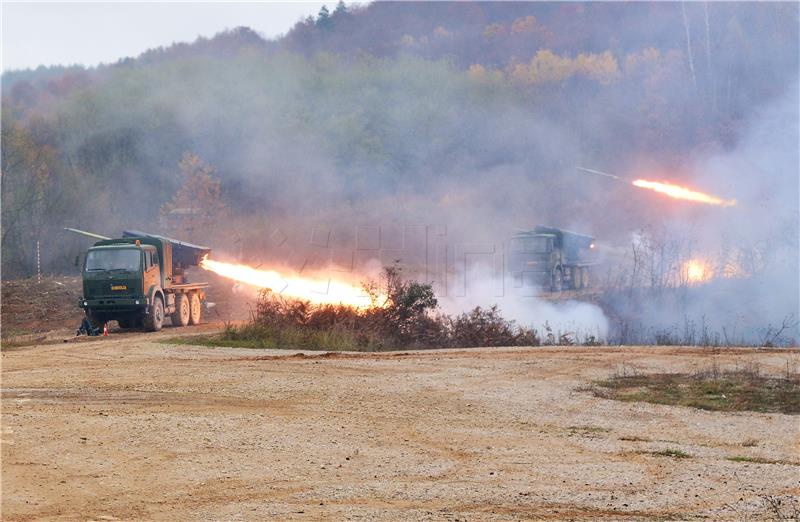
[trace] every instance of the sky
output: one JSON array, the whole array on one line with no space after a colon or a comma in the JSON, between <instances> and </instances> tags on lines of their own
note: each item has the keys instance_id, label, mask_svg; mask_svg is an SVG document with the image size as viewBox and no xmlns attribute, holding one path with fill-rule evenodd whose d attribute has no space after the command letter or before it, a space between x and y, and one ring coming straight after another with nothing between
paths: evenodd
<instances>
[{"instance_id":1,"label":"sky","mask_svg":"<svg viewBox=\"0 0 800 522\"><path fill-rule=\"evenodd\" d=\"M192 42L200 35L209 37L227 28L247 26L269 38L284 34L301 18L316 14L324 3L332 11L337 0L325 2L218 2L211 3L189 2L112 2L80 3L8 2L4 0L0 3L2 18L2 71L42 66L79 64L90 66L117 61L121 58L136 56L150 48L169 45L175 42Z\"/></svg>"}]
</instances>

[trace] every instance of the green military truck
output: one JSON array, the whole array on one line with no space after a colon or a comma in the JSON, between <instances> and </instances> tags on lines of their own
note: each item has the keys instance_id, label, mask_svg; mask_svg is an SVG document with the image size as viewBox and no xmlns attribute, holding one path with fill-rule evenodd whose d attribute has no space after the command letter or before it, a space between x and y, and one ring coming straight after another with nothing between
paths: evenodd
<instances>
[{"instance_id":1,"label":"green military truck","mask_svg":"<svg viewBox=\"0 0 800 522\"><path fill-rule=\"evenodd\" d=\"M187 267L197 265L210 252L209 248L139 231L125 230L121 239L113 239L73 229L68 230L99 239L87 252L82 270L83 296L78 303L94 326L99 326L115 319L122 328L143 328L147 331L157 331L161 329L165 318L169 316L173 326L197 325L201 322L202 307L208 283L189 283L185 271Z\"/></svg>"},{"instance_id":2,"label":"green military truck","mask_svg":"<svg viewBox=\"0 0 800 522\"><path fill-rule=\"evenodd\" d=\"M534 286L555 292L559 292L567 288L577 290L588 288L590 284L590 268L597 263L594 239L589 236L546 226L537 226L531 231L519 232L510 239L508 253L508 268L518 286Z\"/></svg>"}]
</instances>

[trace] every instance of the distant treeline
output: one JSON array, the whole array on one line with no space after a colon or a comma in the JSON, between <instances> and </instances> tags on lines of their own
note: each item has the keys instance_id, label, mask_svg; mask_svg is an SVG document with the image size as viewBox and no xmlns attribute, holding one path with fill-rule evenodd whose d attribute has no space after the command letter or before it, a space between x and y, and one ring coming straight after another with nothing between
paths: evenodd
<instances>
[{"instance_id":1,"label":"distant treeline","mask_svg":"<svg viewBox=\"0 0 800 522\"><path fill-rule=\"evenodd\" d=\"M4 73L2 89L2 277L28 276L35 272L35 243L40 240L45 272L68 271L84 244L64 237L61 226L75 226L112 234L126 227L157 228L164 226L164 213L186 198L187 170L179 165L189 152L198 161L230 218L283 220L296 216L366 215L382 208L380 201L404 196L401 213L453 217L465 209L479 223L516 216L528 221L590 220L592 190L572 168L577 162L622 170L643 161L676 166L701 151L734 147L751 115L783 93L798 74L798 3L406 3L378 2L352 9L341 3L300 22L281 39L267 41L246 27L229 30L210 38L159 49L96 68L54 67ZM610 189L603 202L637 211L627 195ZM215 232L212 221L195 234L208 241Z\"/></svg>"}]
</instances>

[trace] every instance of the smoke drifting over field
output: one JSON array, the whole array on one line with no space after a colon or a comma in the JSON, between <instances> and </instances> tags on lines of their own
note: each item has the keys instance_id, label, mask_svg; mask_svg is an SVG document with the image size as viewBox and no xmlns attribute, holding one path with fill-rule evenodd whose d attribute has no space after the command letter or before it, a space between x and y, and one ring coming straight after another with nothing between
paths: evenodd
<instances>
[{"instance_id":1,"label":"smoke drifting over field","mask_svg":"<svg viewBox=\"0 0 800 522\"><path fill-rule=\"evenodd\" d=\"M785 324L790 325L787 336L797 338L797 321L800 308L800 275L798 234L800 214L798 176L800 169L798 150L798 123L799 119L798 80L794 79L782 97L751 116L741 140L732 151L715 153L696 159L690 167L697 175L697 184L728 188L740 200L735 208L675 216L663 222L667 236L681 238L695 254L710 260L716 277L702 285L659 299L636 303L635 315L653 329L665 329L677 324L682 329L687 321L702 322L713 332L728 336L730 342L744 340L751 342L768 339Z\"/></svg>"},{"instance_id":2,"label":"smoke drifting over field","mask_svg":"<svg viewBox=\"0 0 800 522\"><path fill-rule=\"evenodd\" d=\"M543 339L550 333L557 339L564 335L570 336L563 341L574 342L584 342L591 339L607 339L609 335L609 322L602 309L598 305L574 299L549 300L542 298L542 288L526 289L514 289L512 278L505 278L503 295L499 295L497 281L492 278L482 277L478 270L468 275L466 295L449 295L440 297L440 303L444 312L453 315L466 312L476 307L484 308L495 303L504 317L522 326L535 329Z\"/></svg>"},{"instance_id":3,"label":"smoke drifting over field","mask_svg":"<svg viewBox=\"0 0 800 522\"><path fill-rule=\"evenodd\" d=\"M46 269L64 272L86 244L62 238L61 225L115 234L125 227L170 231L161 210L183 183L177 166L186 153L198 155L220 182L224 213L180 229L187 240L211 244L216 258L258 265L284 266L306 272L335 269L354 279L374 274L374 263L401 260L407 275L431 281L450 312L498 303L507 316L540 329L543 323L619 340L673 330L693 321L750 343L767 339L767 328L798 312L798 5L778 4L689 4L683 17L680 4L449 4L380 3L300 23L283 39L269 43L243 28L100 68L14 72L3 79L3 189L3 276L30 275L33 237L55 247L44 250ZM502 264L507 238L538 223L597 236L605 260L592 279L604 293L581 297L593 302L554 303L516 295L508 282L499 293L495 264ZM626 177L670 181L738 201L737 207L709 207L678 201L575 169L585 165ZM714 267L714 278L699 285L685 281L684 264L696 257Z\"/></svg>"}]
</instances>

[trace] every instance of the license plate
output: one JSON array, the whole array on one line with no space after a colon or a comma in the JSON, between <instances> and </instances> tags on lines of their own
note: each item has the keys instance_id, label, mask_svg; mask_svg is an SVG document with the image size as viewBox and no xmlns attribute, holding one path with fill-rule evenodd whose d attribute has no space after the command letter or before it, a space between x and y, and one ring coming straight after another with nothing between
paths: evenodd
<instances>
[{"instance_id":1,"label":"license plate","mask_svg":"<svg viewBox=\"0 0 800 522\"><path fill-rule=\"evenodd\" d=\"M127 286L125 285L112 285L111 288L112 291L116 291L127 290Z\"/></svg>"}]
</instances>

